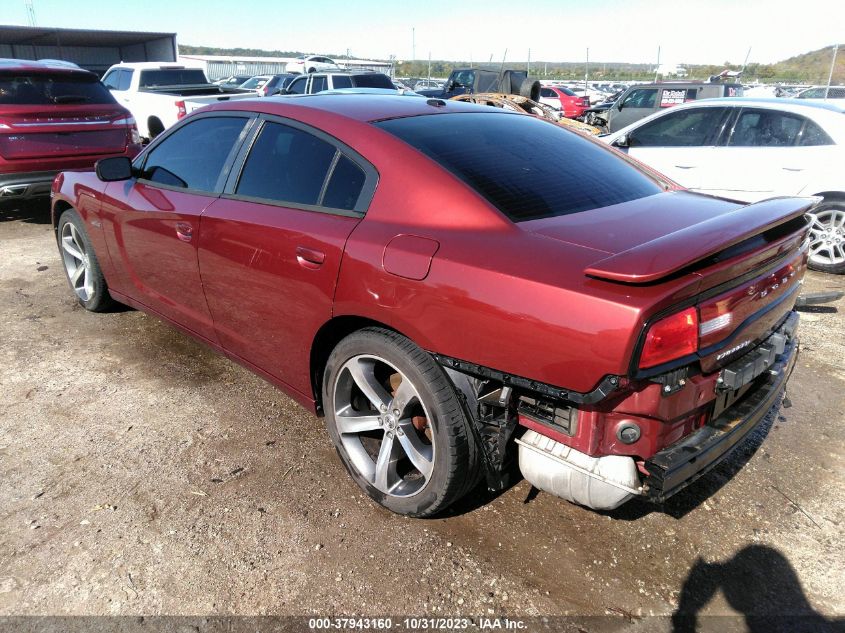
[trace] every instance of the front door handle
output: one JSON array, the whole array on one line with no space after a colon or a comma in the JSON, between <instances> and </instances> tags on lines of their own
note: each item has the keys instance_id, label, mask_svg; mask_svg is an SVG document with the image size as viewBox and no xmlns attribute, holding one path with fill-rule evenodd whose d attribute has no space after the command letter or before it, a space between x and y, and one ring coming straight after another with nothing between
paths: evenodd
<instances>
[{"instance_id":1,"label":"front door handle","mask_svg":"<svg viewBox=\"0 0 845 633\"><path fill-rule=\"evenodd\" d=\"M782 169L786 171L793 172L798 172L803 171L803 168L799 167L783 167Z\"/></svg>"},{"instance_id":2,"label":"front door handle","mask_svg":"<svg viewBox=\"0 0 845 633\"><path fill-rule=\"evenodd\" d=\"M176 234L179 239L184 242L191 242L193 235L193 229L192 225L186 222L176 222Z\"/></svg>"},{"instance_id":3,"label":"front door handle","mask_svg":"<svg viewBox=\"0 0 845 633\"><path fill-rule=\"evenodd\" d=\"M296 249L296 257L299 264L305 268L314 270L319 268L325 261L325 253L308 247L298 246Z\"/></svg>"},{"instance_id":4,"label":"front door handle","mask_svg":"<svg viewBox=\"0 0 845 633\"><path fill-rule=\"evenodd\" d=\"M694 165L675 165L676 168L681 169L691 169L695 167Z\"/></svg>"}]
</instances>

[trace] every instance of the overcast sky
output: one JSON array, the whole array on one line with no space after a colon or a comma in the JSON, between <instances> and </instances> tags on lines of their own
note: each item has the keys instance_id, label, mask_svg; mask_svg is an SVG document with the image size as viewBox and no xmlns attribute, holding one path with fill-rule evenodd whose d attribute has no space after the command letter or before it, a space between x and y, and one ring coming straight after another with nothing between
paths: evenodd
<instances>
[{"instance_id":1,"label":"overcast sky","mask_svg":"<svg viewBox=\"0 0 845 633\"><path fill-rule=\"evenodd\" d=\"M655 62L659 45L662 63L742 63L751 46L750 62L770 63L845 40L845 5L839 0L707 0L550 0L469 2L457 0L394 1L376 0L201 0L153 0L109 2L102 0L33 0L38 26L176 32L181 44L289 50L343 54L348 48L355 57L410 59L415 29L416 57L453 60L500 61L507 47L507 60L525 61L531 48L531 60L582 61L589 46L591 62ZM24 0L0 0L0 23L28 24Z\"/></svg>"}]
</instances>

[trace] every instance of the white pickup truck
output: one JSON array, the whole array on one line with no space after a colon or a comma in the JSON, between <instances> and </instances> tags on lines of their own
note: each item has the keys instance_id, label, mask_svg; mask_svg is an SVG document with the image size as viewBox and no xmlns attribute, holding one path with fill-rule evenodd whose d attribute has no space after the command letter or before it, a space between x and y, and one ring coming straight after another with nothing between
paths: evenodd
<instances>
[{"instance_id":1,"label":"white pickup truck","mask_svg":"<svg viewBox=\"0 0 845 633\"><path fill-rule=\"evenodd\" d=\"M103 77L103 84L109 89L116 100L131 112L137 123L142 139L150 140L195 109L220 101L251 98L256 96L254 91L243 91L236 89L228 89L209 83L202 69L175 64L157 62L121 63L110 67Z\"/></svg>"}]
</instances>

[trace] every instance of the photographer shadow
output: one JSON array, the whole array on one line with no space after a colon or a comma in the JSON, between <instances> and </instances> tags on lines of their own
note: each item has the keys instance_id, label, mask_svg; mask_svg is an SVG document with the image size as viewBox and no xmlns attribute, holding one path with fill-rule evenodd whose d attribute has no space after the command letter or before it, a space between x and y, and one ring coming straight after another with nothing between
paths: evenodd
<instances>
[{"instance_id":1,"label":"photographer shadow","mask_svg":"<svg viewBox=\"0 0 845 633\"><path fill-rule=\"evenodd\" d=\"M728 604L744 618L745 628L750 633L844 633L845 623L841 620L830 620L814 610L804 592L797 574L785 556L775 549L764 545L751 545L744 548L725 563L708 563L699 558L690 571L684 583L676 612L672 616L673 633L691 633L701 630L735 630L726 626L725 616L711 616L719 621L717 627L707 626L706 620L700 623L700 613L717 592L721 591Z\"/></svg>"}]
</instances>

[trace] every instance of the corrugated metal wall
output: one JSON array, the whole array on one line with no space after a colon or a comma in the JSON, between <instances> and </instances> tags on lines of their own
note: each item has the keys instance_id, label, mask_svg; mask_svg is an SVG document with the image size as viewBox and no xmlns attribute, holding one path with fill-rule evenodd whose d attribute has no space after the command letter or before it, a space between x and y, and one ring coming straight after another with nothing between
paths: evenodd
<instances>
[{"instance_id":1,"label":"corrugated metal wall","mask_svg":"<svg viewBox=\"0 0 845 633\"><path fill-rule=\"evenodd\" d=\"M206 61L206 73L210 81L214 81L234 75L250 75L279 74L285 72L285 62L246 62L224 61Z\"/></svg>"}]
</instances>

